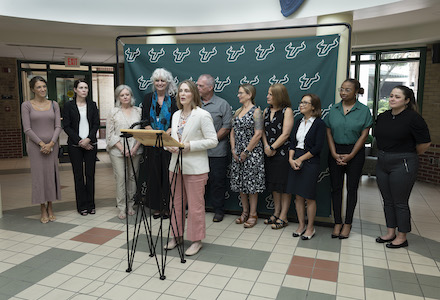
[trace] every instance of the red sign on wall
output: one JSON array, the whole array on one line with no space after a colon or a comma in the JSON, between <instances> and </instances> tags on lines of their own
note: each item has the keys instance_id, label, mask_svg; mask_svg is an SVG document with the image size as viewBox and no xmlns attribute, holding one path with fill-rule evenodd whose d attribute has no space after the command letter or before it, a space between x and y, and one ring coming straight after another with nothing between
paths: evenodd
<instances>
[{"instance_id":1,"label":"red sign on wall","mask_svg":"<svg viewBox=\"0 0 440 300\"><path fill-rule=\"evenodd\" d=\"M68 67L78 67L79 69L80 65L80 59L76 57L72 57L68 56L69 57L65 57L65 66Z\"/></svg>"}]
</instances>

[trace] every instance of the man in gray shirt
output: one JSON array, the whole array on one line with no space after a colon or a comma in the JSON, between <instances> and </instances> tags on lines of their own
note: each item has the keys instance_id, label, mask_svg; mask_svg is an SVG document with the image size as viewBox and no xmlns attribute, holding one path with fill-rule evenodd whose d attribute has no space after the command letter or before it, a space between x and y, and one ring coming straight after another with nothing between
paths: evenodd
<instances>
[{"instance_id":1,"label":"man in gray shirt","mask_svg":"<svg viewBox=\"0 0 440 300\"><path fill-rule=\"evenodd\" d=\"M230 106L227 101L215 95L214 92L215 80L210 74L201 74L197 81L198 89L202 99L203 108L211 114L217 134L219 142L217 147L208 150L209 162L210 169L208 182L206 191L207 199L210 199L215 213L213 220L215 222L222 222L224 215L224 205L226 189L226 171L228 163L227 156L229 149L229 143L228 138L231 128L232 111Z\"/></svg>"}]
</instances>

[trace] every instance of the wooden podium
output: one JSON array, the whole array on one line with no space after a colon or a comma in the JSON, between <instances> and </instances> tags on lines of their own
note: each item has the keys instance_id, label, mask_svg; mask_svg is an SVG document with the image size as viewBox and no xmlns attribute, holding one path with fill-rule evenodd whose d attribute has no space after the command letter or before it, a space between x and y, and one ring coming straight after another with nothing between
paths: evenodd
<instances>
[{"instance_id":1,"label":"wooden podium","mask_svg":"<svg viewBox=\"0 0 440 300\"><path fill-rule=\"evenodd\" d=\"M150 256L155 258L161 280L165 280L165 269L168 250L163 248L169 241L171 230L175 231L171 224L171 219L176 218L174 206L174 200L177 176L182 176L181 170L182 152L184 144L180 143L174 139L168 134L162 130L128 129L122 129L121 132L125 140L124 145L124 153L126 148L129 150L128 138L132 137L143 144L143 146L160 148L169 147L175 147L179 148L178 157L174 172L174 176L170 181L169 191L170 199L170 221L168 225L168 229L165 240L163 236L163 229L166 229L161 218L158 228L157 234L153 234L153 226L151 208L149 208L149 214L146 212L148 204L143 201L136 201L137 206L132 238L130 242L130 228L128 218L126 218L127 230L127 239L128 267L126 271L131 273L141 228L144 227L150 253ZM187 262L184 258L184 244L182 243L176 246L182 263ZM164 174L159 172L168 172L168 169L164 170L156 170L158 177ZM160 252L160 259L155 249L159 247L158 252ZM152 188L158 188L157 186L153 187L147 185L147 189ZM133 162L131 160L131 166L134 172ZM128 195L126 191L126 200L128 203ZM181 200L183 206L183 195ZM182 214L182 218L186 217ZM177 232L173 235L177 236ZM136 180L136 185L139 183Z\"/></svg>"}]
</instances>

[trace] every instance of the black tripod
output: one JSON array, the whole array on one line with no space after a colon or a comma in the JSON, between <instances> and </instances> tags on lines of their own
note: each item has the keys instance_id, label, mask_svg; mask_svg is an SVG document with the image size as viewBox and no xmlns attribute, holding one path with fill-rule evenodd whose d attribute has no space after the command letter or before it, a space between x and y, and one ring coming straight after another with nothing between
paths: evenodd
<instances>
[{"instance_id":1,"label":"black tripod","mask_svg":"<svg viewBox=\"0 0 440 300\"><path fill-rule=\"evenodd\" d=\"M135 253L142 227L144 228L148 244L149 252L149 256L155 258L161 280L165 280L165 269L168 249L164 249L163 229L166 228L161 217L157 235L153 235L153 224L151 208L149 196L144 198L135 195L136 213L135 222L133 227L132 238L130 242L130 226L128 218L126 220L127 233L126 231L127 244L128 266L125 272L131 272L134 260ZM179 230L177 223L177 217L175 213L174 198L175 193L177 176L181 176L182 148L179 148L178 157L170 183L167 187L168 191L167 195L170 195L170 221L168 225L168 231L166 235L166 244L168 244L171 230L173 230L173 235L177 238ZM162 133L156 133L156 139L154 147L154 151L159 151L159 159L161 157L164 145L163 140ZM135 169L131 155L129 159L125 159L125 182L127 187L128 167L131 167L134 175ZM120 136L124 138L124 154L126 149L131 150L127 139L133 136L131 133L124 133ZM183 243L177 243L177 249L182 263L185 263L184 254L184 247ZM163 172L168 172L157 166L153 167L156 178L162 178ZM147 190L158 187L152 186L150 178L147 178ZM126 188L126 211L128 208L128 193ZM177 228L170 225L173 217ZM160 260L158 257L156 250L159 245L160 253ZM163 183L162 181L160 187L161 200L163 192L161 188ZM184 216L182 213L182 225L183 221ZM147 214L147 208L149 208L149 214ZM183 196L181 200L183 206ZM182 186L182 195L183 193L183 184Z\"/></svg>"}]
</instances>

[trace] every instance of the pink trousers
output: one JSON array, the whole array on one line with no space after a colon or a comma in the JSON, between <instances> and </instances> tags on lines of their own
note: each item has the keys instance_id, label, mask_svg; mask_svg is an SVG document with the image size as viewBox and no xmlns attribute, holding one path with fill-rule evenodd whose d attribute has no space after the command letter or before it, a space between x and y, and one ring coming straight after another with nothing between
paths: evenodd
<instances>
[{"instance_id":1,"label":"pink trousers","mask_svg":"<svg viewBox=\"0 0 440 300\"><path fill-rule=\"evenodd\" d=\"M187 232L187 239L191 241L198 241L204 239L206 235L205 224L205 200L204 198L205 188L208 178L208 173L196 175L183 175L183 182L180 174L176 174L170 171L170 182L172 187L171 194L171 198L174 194L174 211L172 197L170 201L171 223L173 228L171 234L174 236L183 236L185 221L186 206L188 203ZM174 190L173 174L175 175L176 185ZM183 186L183 208L182 205L182 184Z\"/></svg>"}]
</instances>

